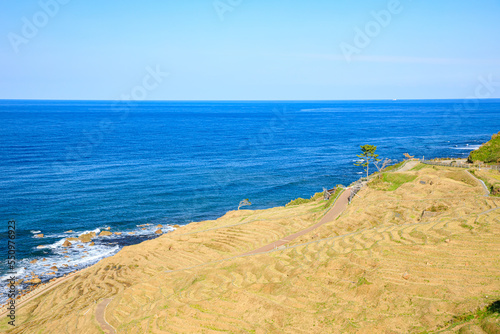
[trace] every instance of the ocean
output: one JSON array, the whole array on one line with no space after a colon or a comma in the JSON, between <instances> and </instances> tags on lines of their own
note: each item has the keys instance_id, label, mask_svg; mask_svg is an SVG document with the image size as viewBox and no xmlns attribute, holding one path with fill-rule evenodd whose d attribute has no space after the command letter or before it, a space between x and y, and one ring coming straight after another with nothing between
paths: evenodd
<instances>
[{"instance_id":1,"label":"ocean","mask_svg":"<svg viewBox=\"0 0 500 334\"><path fill-rule=\"evenodd\" d=\"M315 193L339 184L347 185L362 176L362 168L353 166L361 144L375 144L380 157L401 161L405 152L418 157L464 157L500 130L500 100L474 101L450 100L422 101L214 102L141 102L0 100L0 123L3 127L0 142L0 250L7 259L8 220L16 220L16 269L19 279L33 271L44 281L90 265L128 245L154 238L158 223L166 233L176 225L216 218L238 207L240 200L249 199L252 210L281 206L298 197L308 198ZM64 249L64 238L77 236L87 231L99 232L108 227L123 234L97 238L94 247ZM0 268L2 279L7 277L7 263ZM59 267L55 275L47 275L52 265ZM44 238L35 237L43 232Z\"/></svg>"}]
</instances>

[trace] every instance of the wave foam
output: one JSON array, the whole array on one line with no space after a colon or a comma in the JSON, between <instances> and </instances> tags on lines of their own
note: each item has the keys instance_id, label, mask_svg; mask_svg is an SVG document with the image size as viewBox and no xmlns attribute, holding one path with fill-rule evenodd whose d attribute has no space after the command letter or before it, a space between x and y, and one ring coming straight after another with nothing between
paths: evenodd
<instances>
[{"instance_id":1,"label":"wave foam","mask_svg":"<svg viewBox=\"0 0 500 334\"><path fill-rule=\"evenodd\" d=\"M470 150L470 151L474 150L479 149L481 145L470 145L466 146L458 147L453 147L450 149L459 150Z\"/></svg>"},{"instance_id":2,"label":"wave foam","mask_svg":"<svg viewBox=\"0 0 500 334\"><path fill-rule=\"evenodd\" d=\"M76 237L80 235L93 232L97 235L101 232L101 228L97 228L89 231L55 234L46 237L52 237L58 240L53 243L36 248L43 249L46 254L37 256L36 261L31 263L36 258L25 258L19 261L15 273L16 280L28 280L32 278L32 274L38 275L42 282L46 282L50 280L90 266L105 258L116 254L120 249L126 245L138 243L132 241L134 237L140 241L151 239L156 237L155 231L159 229L166 233L176 229L168 224L160 228L153 224L143 224L142 227L127 231L121 231L121 235L113 235L105 237L95 237L93 247L88 243L82 243L78 241L72 242L72 247L63 247L65 240L70 237ZM0 277L0 284L2 287L7 285L7 281L12 275L11 273ZM7 294L0 288L0 304L7 302ZM28 284L22 283L20 288L26 288ZM35 234L40 233L40 231L30 231ZM51 269L55 265L57 269ZM133 232L132 236L127 233Z\"/></svg>"}]
</instances>

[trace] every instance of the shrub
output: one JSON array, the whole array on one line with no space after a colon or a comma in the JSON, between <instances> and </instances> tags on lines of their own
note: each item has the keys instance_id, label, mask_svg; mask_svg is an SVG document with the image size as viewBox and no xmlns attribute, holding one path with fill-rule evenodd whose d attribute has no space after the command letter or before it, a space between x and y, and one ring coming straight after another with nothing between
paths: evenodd
<instances>
[{"instance_id":1,"label":"shrub","mask_svg":"<svg viewBox=\"0 0 500 334\"><path fill-rule=\"evenodd\" d=\"M286 207L308 203L311 201L308 199L300 198L300 197L296 199L291 201L287 204L286 203Z\"/></svg>"},{"instance_id":2,"label":"shrub","mask_svg":"<svg viewBox=\"0 0 500 334\"><path fill-rule=\"evenodd\" d=\"M300 197L296 199L291 201L287 204L286 203L286 207L304 204L311 202L323 197L323 192L320 192L316 193L309 199L300 198Z\"/></svg>"},{"instance_id":3,"label":"shrub","mask_svg":"<svg viewBox=\"0 0 500 334\"><path fill-rule=\"evenodd\" d=\"M491 195L495 196L499 196L500 194L500 184L495 184L490 186L490 191Z\"/></svg>"}]
</instances>

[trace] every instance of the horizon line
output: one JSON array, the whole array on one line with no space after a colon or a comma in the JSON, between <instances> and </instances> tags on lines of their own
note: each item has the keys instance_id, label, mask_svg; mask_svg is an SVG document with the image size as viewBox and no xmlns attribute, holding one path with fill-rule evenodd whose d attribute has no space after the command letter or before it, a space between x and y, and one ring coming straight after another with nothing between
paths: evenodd
<instances>
[{"instance_id":1,"label":"horizon line","mask_svg":"<svg viewBox=\"0 0 500 334\"><path fill-rule=\"evenodd\" d=\"M289 100L277 99L253 99L249 100L241 99L225 99L187 100L179 99L163 100L159 99L143 100L133 100L111 99L63 99L41 98L0 98L0 101L67 101L90 102L109 102L128 101L136 103L147 102L345 102L347 101L352 102L375 101L391 101L395 102L400 101L436 101L459 100L477 100L481 101L496 100L500 100L500 97L494 98L480 98L470 97L468 98L407 98L397 99L399 98L392 99L388 98L372 99L293 99Z\"/></svg>"}]
</instances>

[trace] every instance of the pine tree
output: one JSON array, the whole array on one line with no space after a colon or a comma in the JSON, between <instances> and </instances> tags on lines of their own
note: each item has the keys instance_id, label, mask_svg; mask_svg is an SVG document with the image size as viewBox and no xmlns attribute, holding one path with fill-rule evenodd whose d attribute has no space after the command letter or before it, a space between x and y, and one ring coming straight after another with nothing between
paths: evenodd
<instances>
[{"instance_id":1,"label":"pine tree","mask_svg":"<svg viewBox=\"0 0 500 334\"><path fill-rule=\"evenodd\" d=\"M369 171L369 166L370 162L380 161L382 159L378 159L379 154L375 154L377 147L372 145L364 145L359 147L361 147L361 149L362 153L356 156L360 158L360 161L357 162L353 165L358 166L366 167L365 168L367 177L368 179Z\"/></svg>"}]
</instances>

